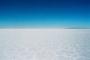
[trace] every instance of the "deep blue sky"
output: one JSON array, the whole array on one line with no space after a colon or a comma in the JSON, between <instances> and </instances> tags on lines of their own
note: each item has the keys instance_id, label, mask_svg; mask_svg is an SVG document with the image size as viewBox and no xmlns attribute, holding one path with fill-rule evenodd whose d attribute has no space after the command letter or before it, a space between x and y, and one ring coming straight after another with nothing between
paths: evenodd
<instances>
[{"instance_id":1,"label":"deep blue sky","mask_svg":"<svg viewBox=\"0 0 90 60\"><path fill-rule=\"evenodd\" d=\"M10 28L8 27L13 28L17 27L21 28L19 27L35 28L40 28L38 27L45 28L74 28L72 27L79 28L89 28L90 26L90 0L0 0L0 27L3 28Z\"/></svg>"}]
</instances>

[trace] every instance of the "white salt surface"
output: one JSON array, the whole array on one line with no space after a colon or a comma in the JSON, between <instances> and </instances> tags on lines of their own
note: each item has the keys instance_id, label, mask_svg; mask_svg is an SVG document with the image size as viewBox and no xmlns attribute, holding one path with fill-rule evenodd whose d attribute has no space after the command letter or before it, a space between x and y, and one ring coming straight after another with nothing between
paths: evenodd
<instances>
[{"instance_id":1,"label":"white salt surface","mask_svg":"<svg viewBox=\"0 0 90 60\"><path fill-rule=\"evenodd\" d=\"M90 60L90 30L88 29L0 29L0 60Z\"/></svg>"}]
</instances>

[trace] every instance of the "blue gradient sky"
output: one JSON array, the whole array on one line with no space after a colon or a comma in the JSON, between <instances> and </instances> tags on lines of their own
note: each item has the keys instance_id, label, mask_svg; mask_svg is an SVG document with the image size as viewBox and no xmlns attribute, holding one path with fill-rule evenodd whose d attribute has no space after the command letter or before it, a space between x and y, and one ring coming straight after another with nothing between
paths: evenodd
<instances>
[{"instance_id":1,"label":"blue gradient sky","mask_svg":"<svg viewBox=\"0 0 90 60\"><path fill-rule=\"evenodd\" d=\"M19 27L19 28L21 27L26 28L24 27L31 28L40 28L38 27L43 28L73 28L71 27L80 28L90 28L90 0L0 0L0 27L3 28L14 28Z\"/></svg>"}]
</instances>

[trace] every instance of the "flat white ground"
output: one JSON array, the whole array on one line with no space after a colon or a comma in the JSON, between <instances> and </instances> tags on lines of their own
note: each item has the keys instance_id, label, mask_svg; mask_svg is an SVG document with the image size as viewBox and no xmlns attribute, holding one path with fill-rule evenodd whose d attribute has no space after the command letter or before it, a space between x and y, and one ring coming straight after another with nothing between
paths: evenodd
<instances>
[{"instance_id":1,"label":"flat white ground","mask_svg":"<svg viewBox=\"0 0 90 60\"><path fill-rule=\"evenodd\" d=\"M90 60L90 30L88 29L0 29L0 60Z\"/></svg>"}]
</instances>

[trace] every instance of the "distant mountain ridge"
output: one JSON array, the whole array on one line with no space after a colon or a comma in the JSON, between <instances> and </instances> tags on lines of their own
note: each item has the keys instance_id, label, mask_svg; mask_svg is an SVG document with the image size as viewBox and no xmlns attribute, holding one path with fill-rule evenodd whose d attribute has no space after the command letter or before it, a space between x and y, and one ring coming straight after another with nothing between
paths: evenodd
<instances>
[{"instance_id":1,"label":"distant mountain ridge","mask_svg":"<svg viewBox=\"0 0 90 60\"><path fill-rule=\"evenodd\" d=\"M68 28L64 28L67 29L90 29L90 27L70 27Z\"/></svg>"}]
</instances>

